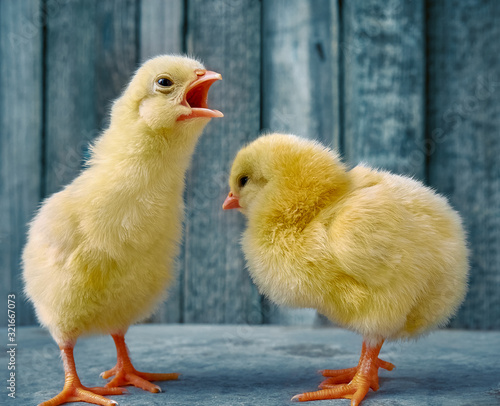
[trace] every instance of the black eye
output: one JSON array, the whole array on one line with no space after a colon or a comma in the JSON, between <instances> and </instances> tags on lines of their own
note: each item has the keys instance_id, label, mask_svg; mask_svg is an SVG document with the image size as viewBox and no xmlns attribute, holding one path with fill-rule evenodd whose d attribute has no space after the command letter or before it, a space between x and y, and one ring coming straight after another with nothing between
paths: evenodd
<instances>
[{"instance_id":1,"label":"black eye","mask_svg":"<svg viewBox=\"0 0 500 406\"><path fill-rule=\"evenodd\" d=\"M240 187L241 187L241 188L245 186L249 179L249 177L248 176L244 176L240 178L238 182Z\"/></svg>"},{"instance_id":2,"label":"black eye","mask_svg":"<svg viewBox=\"0 0 500 406\"><path fill-rule=\"evenodd\" d=\"M166 78L161 78L157 80L158 85L162 86L163 87L169 87L173 85L173 83L170 79Z\"/></svg>"}]
</instances>

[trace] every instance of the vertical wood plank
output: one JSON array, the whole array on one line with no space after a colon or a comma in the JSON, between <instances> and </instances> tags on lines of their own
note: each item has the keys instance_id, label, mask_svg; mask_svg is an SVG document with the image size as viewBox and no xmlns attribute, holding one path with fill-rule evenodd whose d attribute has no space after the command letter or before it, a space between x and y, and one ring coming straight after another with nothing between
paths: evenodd
<instances>
[{"instance_id":1,"label":"vertical wood plank","mask_svg":"<svg viewBox=\"0 0 500 406\"><path fill-rule=\"evenodd\" d=\"M344 146L347 159L354 164L363 161L373 166L411 175L423 180L425 163L424 141L424 37L423 0L406 1L402 0L355 0L343 2L342 18L344 26L343 39L340 45L345 77L345 99L344 103L345 119Z\"/></svg>"},{"instance_id":2,"label":"vertical wood plank","mask_svg":"<svg viewBox=\"0 0 500 406\"><path fill-rule=\"evenodd\" d=\"M337 2L322 0L313 3L296 0L263 1L263 104L262 119L264 130L291 132L301 136L320 140L328 144L338 145L339 130L338 93L338 57L336 48L338 24Z\"/></svg>"},{"instance_id":3,"label":"vertical wood plank","mask_svg":"<svg viewBox=\"0 0 500 406\"><path fill-rule=\"evenodd\" d=\"M467 298L452 326L473 329L500 329L500 166L497 161L500 154L500 3L495 1L450 1L428 2L428 85L427 110L428 120L429 178L430 184L449 197L453 205L462 214L469 237L471 257L471 271Z\"/></svg>"},{"instance_id":4,"label":"vertical wood plank","mask_svg":"<svg viewBox=\"0 0 500 406\"><path fill-rule=\"evenodd\" d=\"M263 2L263 64L262 124L264 129L269 131L293 133L307 138L319 140L338 149L339 143L339 66L337 42L339 25L338 14L338 2L329 0L306 2L299 0L274 0ZM264 322L275 324L314 324L316 312L310 309L288 309L276 306L266 300L264 304Z\"/></svg>"},{"instance_id":5,"label":"vertical wood plank","mask_svg":"<svg viewBox=\"0 0 500 406\"><path fill-rule=\"evenodd\" d=\"M184 0L170 0L167 5L164 0L142 0L140 3L140 59L142 62L148 59L161 54L178 54L182 53L183 36L182 35L184 14L183 16ZM177 277L174 283L170 288L167 300L160 307L156 313L152 316L151 321L156 322L172 322L177 323L182 321L182 297L183 275L184 269L182 265L184 261L182 256L177 260ZM182 255L185 250L181 250Z\"/></svg>"},{"instance_id":6,"label":"vertical wood plank","mask_svg":"<svg viewBox=\"0 0 500 406\"><path fill-rule=\"evenodd\" d=\"M87 142L97 134L98 128L94 99L96 55L94 51L96 39L95 27L96 11L95 2L73 1L58 12L47 16L46 61L46 94L45 98L46 108L45 126L46 130L46 144L45 154L46 166L45 193L49 195L59 190L74 179L81 169L82 157Z\"/></svg>"},{"instance_id":7,"label":"vertical wood plank","mask_svg":"<svg viewBox=\"0 0 500 406\"><path fill-rule=\"evenodd\" d=\"M182 53L183 37L184 6L184 0L169 0L167 4L164 0L140 0L140 60L143 62L148 59L161 54L178 54Z\"/></svg>"},{"instance_id":8,"label":"vertical wood plank","mask_svg":"<svg viewBox=\"0 0 500 406\"><path fill-rule=\"evenodd\" d=\"M111 104L123 91L138 66L139 55L138 40L139 29L138 24L138 0L97 0L96 5L96 20L94 24L96 32L96 42L94 51L96 55L95 74L94 100L96 111L96 122L100 129L106 128L109 123L109 115Z\"/></svg>"},{"instance_id":9,"label":"vertical wood plank","mask_svg":"<svg viewBox=\"0 0 500 406\"><path fill-rule=\"evenodd\" d=\"M227 180L231 163L238 149L258 135L260 124L260 27L261 3L257 0L237 0L231 1L209 0L188 0L187 51L204 62L208 69L220 72L223 76L223 81L214 85L211 91L211 105L223 112L226 117L211 121L201 139L194 157L187 184L187 202L184 255L185 278L184 283L184 322L236 323L260 323L262 319L259 295L246 270L239 243L244 221L240 213L222 212L221 205L228 191Z\"/></svg>"},{"instance_id":10,"label":"vertical wood plank","mask_svg":"<svg viewBox=\"0 0 500 406\"><path fill-rule=\"evenodd\" d=\"M17 297L16 318L18 325L34 323L34 316L30 305L26 303L22 294L20 259L27 229L26 225L33 215L40 197L41 182L42 114L42 47L43 39L40 0L19 1L15 0L0 1L0 170L0 301L6 305L8 292L15 293ZM0 326L7 325L7 312L3 310L0 314Z\"/></svg>"},{"instance_id":11,"label":"vertical wood plank","mask_svg":"<svg viewBox=\"0 0 500 406\"><path fill-rule=\"evenodd\" d=\"M60 190L62 186L72 181L81 169L82 162L86 157L88 144L107 123L112 100L118 96L126 84L136 66L136 0L112 0L98 1L72 0L69 4L61 8L60 12L48 15L47 29L46 114L46 193L50 194Z\"/></svg>"}]
</instances>

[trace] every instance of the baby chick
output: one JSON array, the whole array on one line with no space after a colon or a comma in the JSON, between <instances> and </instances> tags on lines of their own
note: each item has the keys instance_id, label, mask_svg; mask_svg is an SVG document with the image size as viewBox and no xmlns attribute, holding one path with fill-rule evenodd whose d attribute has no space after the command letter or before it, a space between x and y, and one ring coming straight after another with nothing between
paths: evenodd
<instances>
[{"instance_id":1,"label":"baby chick","mask_svg":"<svg viewBox=\"0 0 500 406\"><path fill-rule=\"evenodd\" d=\"M415 338L438 326L443 326L455 312L465 295L468 267L466 242L460 218L444 198L419 182L409 178L361 166L348 170L339 160L337 154L317 143L290 135L272 134L257 139L238 153L233 164L229 181L231 191L223 205L224 209L239 208L249 220L242 239L242 246L252 278L262 293L278 304L296 307L314 308L336 323L362 335L364 339L358 366L350 369L321 371L326 378L320 386L321 390L297 395L291 400L300 401L340 398L350 398L352 406L359 405L370 388L378 390L378 368L393 369L393 365L378 358L383 341Z\"/></svg>"},{"instance_id":2,"label":"baby chick","mask_svg":"<svg viewBox=\"0 0 500 406\"><path fill-rule=\"evenodd\" d=\"M173 279L173 265L181 236L184 178L196 144L204 128L212 117L223 117L221 112L207 108L207 96L210 86L221 77L218 73L207 71L201 63L190 58L165 55L149 60L138 70L121 96L114 102L109 126L93 146L91 158L86 169L70 184L44 202L30 226L27 244L23 254L25 292L33 303L40 322L48 328L61 350L65 371L65 384L62 393L41 405L52 406L72 401L84 401L101 405L117 404L101 395L121 394L125 390L115 387L129 384L153 392L159 392L160 388L149 381L177 379L178 374L154 374L139 372L132 366L124 340L128 326L149 316L164 298L165 291ZM103 378L114 377L104 388L85 388L80 382L75 368L73 349L79 335L111 333L117 347L117 365L102 374Z\"/></svg>"}]
</instances>

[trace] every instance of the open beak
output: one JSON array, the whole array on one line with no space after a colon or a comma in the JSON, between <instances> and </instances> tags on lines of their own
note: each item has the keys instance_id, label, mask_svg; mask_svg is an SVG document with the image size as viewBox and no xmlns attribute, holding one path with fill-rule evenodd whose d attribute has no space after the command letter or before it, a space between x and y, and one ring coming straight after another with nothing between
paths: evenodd
<instances>
[{"instance_id":1,"label":"open beak","mask_svg":"<svg viewBox=\"0 0 500 406\"><path fill-rule=\"evenodd\" d=\"M212 84L218 80L222 80L222 76L218 73L211 71L199 70L197 72L198 78L189 85L183 100L181 104L192 109L190 114L180 116L176 121L181 121L193 118L197 118L201 117L206 118L210 118L223 117L223 115L220 111L209 109L207 104L208 92Z\"/></svg>"},{"instance_id":2,"label":"open beak","mask_svg":"<svg viewBox=\"0 0 500 406\"><path fill-rule=\"evenodd\" d=\"M223 209L225 210L241 208L241 206L239 204L239 198L235 196L231 191L226 198L222 206Z\"/></svg>"}]
</instances>

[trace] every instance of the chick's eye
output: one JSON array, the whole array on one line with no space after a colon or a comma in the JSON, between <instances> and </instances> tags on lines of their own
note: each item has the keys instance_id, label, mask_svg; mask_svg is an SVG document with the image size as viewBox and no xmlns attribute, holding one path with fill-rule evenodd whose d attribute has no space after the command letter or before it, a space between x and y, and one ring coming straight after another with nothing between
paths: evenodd
<instances>
[{"instance_id":1,"label":"chick's eye","mask_svg":"<svg viewBox=\"0 0 500 406\"><path fill-rule=\"evenodd\" d=\"M162 86L163 87L169 87L173 85L173 83L170 79L166 78L161 78L157 80L158 85Z\"/></svg>"},{"instance_id":2,"label":"chick's eye","mask_svg":"<svg viewBox=\"0 0 500 406\"><path fill-rule=\"evenodd\" d=\"M248 176L244 176L240 178L238 182L240 187L244 187L248 181L249 180Z\"/></svg>"}]
</instances>

